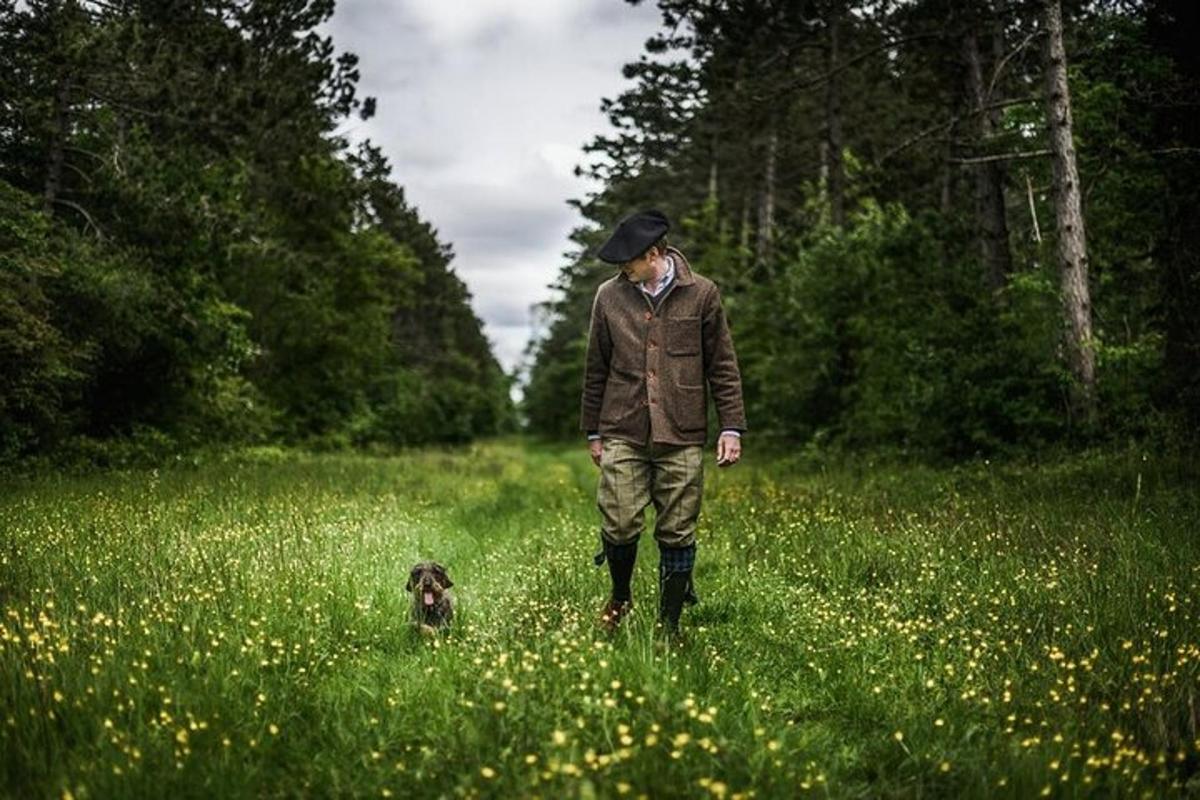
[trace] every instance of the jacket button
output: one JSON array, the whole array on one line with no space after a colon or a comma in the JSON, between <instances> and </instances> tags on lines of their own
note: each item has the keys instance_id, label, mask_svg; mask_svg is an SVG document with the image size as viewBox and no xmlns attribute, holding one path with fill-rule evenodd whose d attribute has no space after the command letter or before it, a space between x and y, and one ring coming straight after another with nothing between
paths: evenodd
<instances>
[{"instance_id":1,"label":"jacket button","mask_svg":"<svg viewBox=\"0 0 1200 800\"><path fill-rule=\"evenodd\" d=\"M647 373L647 377L650 379L654 379L655 377L655 371L650 369Z\"/></svg>"},{"instance_id":2,"label":"jacket button","mask_svg":"<svg viewBox=\"0 0 1200 800\"><path fill-rule=\"evenodd\" d=\"M651 320L653 316L652 312L648 311L646 311L644 317L646 321L650 321Z\"/></svg>"}]
</instances>

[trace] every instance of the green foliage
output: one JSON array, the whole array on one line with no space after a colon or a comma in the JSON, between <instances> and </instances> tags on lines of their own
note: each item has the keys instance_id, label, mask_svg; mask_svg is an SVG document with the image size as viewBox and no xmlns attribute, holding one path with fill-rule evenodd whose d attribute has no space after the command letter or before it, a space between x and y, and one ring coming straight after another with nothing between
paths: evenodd
<instances>
[{"instance_id":1,"label":"green foliage","mask_svg":"<svg viewBox=\"0 0 1200 800\"><path fill-rule=\"evenodd\" d=\"M7 383L0 391L0 462L74 443L82 453L116 437L171 441L184 448L211 442L290 441L345 445L456 441L504 430L513 421L508 381L491 353L465 288L450 269L451 252L403 198L380 151L367 142L354 151L332 131L353 112L369 117L375 101L356 98L356 59L315 33L334 4L270 0L243 7L181 7L168 14L151 6L35 2L0 12L0 67L6 100L0 116L0 355ZM401 390L423 399L410 404ZM130 453L158 451L131 445Z\"/></svg>"},{"instance_id":2,"label":"green foliage","mask_svg":"<svg viewBox=\"0 0 1200 800\"><path fill-rule=\"evenodd\" d=\"M736 240L731 223L721 215L717 198L710 195L695 215L686 215L680 221L681 236L687 243L687 258L695 270L717 282L727 294L735 295L748 285L749 269L753 256L749 249ZM726 312L736 314L736 301L725 300Z\"/></svg>"},{"instance_id":3,"label":"green foliage","mask_svg":"<svg viewBox=\"0 0 1200 800\"><path fill-rule=\"evenodd\" d=\"M561 291L562 296L544 305L541 311L548 323L548 329L540 336L531 341L527 353L532 365L525 381L522 409L528 429L540 435L552 437L579 436L580 396L586 350L586 341L592 301L596 290L602 282L616 274L615 268L584 258L589 238L594 239L598 231L589 233L577 232L576 236L585 249L576 254L575 262L565 269L556 287Z\"/></svg>"},{"instance_id":4,"label":"green foliage","mask_svg":"<svg viewBox=\"0 0 1200 800\"><path fill-rule=\"evenodd\" d=\"M181 287L153 268L137 253L91 242L41 214L30 197L0 181L0 200L4 230L0 244L0 279L6 281L4 337L6 383L0 413L7 422L1 458L7 459L56 446L74 434L101 438L149 426L174 435L198 434L223 424L229 403L253 394L238 372L253 352L245 330L246 312L218 298L211 283L190 275Z\"/></svg>"},{"instance_id":5,"label":"green foliage","mask_svg":"<svg viewBox=\"0 0 1200 800\"><path fill-rule=\"evenodd\" d=\"M6 377L0 384L0 417L6 421L0 430L0 460L22 451L42 432L50 433L56 428L64 397L81 379L82 353L73 352L64 333L56 327L50 317L52 304L46 293L45 282L60 268L50 255L49 224L33 210L31 200L0 180L0 373Z\"/></svg>"},{"instance_id":6,"label":"green foliage","mask_svg":"<svg viewBox=\"0 0 1200 800\"><path fill-rule=\"evenodd\" d=\"M538 342L536 360L524 389L522 408L530 429L540 435L565 438L579 435L580 396L586 351L586 328L582 332L564 322L556 326L553 339L548 338Z\"/></svg>"},{"instance_id":7,"label":"green foliage","mask_svg":"<svg viewBox=\"0 0 1200 800\"><path fill-rule=\"evenodd\" d=\"M761 421L763 431L797 439L837 440L853 446L885 446L963 455L1022 442L1033 445L1058 433L1059 416L1053 413L1061 377L1045 366L1053 363L1055 305L1042 274L1018 275L1001 306L981 296L969 265L942 254L932 220L914 220L899 206L882 207L867 201L845 228L821 225L793 244L794 252L781 258L778 275L753 287L741 301L749 317L737 332L750 417Z\"/></svg>"}]
</instances>

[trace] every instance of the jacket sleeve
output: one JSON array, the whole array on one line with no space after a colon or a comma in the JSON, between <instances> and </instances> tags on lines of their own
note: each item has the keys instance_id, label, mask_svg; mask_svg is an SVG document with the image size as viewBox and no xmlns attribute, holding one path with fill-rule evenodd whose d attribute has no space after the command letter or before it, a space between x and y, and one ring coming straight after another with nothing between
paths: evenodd
<instances>
[{"instance_id":1,"label":"jacket sleeve","mask_svg":"<svg viewBox=\"0 0 1200 800\"><path fill-rule=\"evenodd\" d=\"M702 334L705 378L714 401L720 430L735 430L740 432L747 430L740 373L729 327L723 308L719 290L714 285L704 306L702 321Z\"/></svg>"},{"instance_id":2,"label":"jacket sleeve","mask_svg":"<svg viewBox=\"0 0 1200 800\"><path fill-rule=\"evenodd\" d=\"M581 405L580 428L586 432L598 432L601 406L608 377L612 350L612 343L600 298L599 289L592 305L585 359L585 369Z\"/></svg>"}]
</instances>

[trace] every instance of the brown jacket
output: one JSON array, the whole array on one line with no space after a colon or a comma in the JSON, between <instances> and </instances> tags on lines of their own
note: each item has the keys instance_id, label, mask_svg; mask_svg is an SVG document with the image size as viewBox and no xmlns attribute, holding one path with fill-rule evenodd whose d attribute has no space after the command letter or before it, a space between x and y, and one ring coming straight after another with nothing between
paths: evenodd
<instances>
[{"instance_id":1,"label":"brown jacket","mask_svg":"<svg viewBox=\"0 0 1200 800\"><path fill-rule=\"evenodd\" d=\"M592 309L582 399L581 429L645 446L650 441L668 444L704 444L706 437L706 384L713 397L721 430L746 430L739 368L717 286L710 279L694 274L681 252L669 247L676 269L675 279L659 297L651 298L621 272L598 287Z\"/></svg>"}]
</instances>

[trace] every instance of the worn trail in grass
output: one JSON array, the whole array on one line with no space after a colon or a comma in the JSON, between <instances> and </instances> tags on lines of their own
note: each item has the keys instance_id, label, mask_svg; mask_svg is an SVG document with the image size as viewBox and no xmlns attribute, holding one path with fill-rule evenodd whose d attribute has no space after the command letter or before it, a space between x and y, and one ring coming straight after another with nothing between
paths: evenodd
<instances>
[{"instance_id":1,"label":"worn trail in grass","mask_svg":"<svg viewBox=\"0 0 1200 800\"><path fill-rule=\"evenodd\" d=\"M688 646L665 655L653 648L655 546L644 538L635 583L636 612L629 627L610 639L593 626L608 580L589 560L596 548L595 473L583 450L509 441L384 459L254 452L203 466L20 481L0 496L0 742L5 752L0 794L84 797L294 794L789 797L808 792L825 796L1183 794L1200 765L1199 501L1192 467L1127 454L1084 457L1039 468L980 465L947 470L852 463L823 470L777 458L709 474L696 574L700 605L685 611ZM407 627L407 569L427 557L449 566L459 604L453 632L430 643Z\"/></svg>"}]
</instances>

